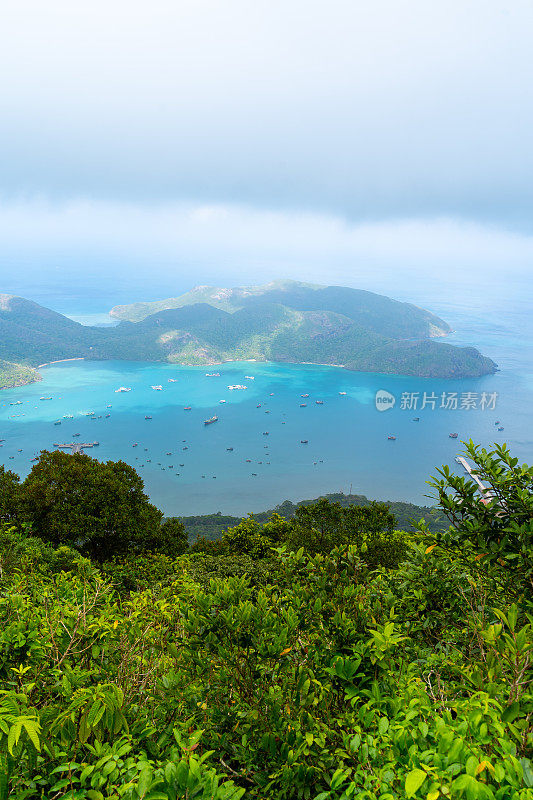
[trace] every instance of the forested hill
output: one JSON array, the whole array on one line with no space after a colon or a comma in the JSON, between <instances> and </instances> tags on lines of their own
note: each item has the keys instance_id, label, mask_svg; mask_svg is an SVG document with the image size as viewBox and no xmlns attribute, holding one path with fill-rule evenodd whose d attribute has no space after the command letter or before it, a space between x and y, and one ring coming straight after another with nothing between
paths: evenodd
<instances>
[{"instance_id":1,"label":"forested hill","mask_svg":"<svg viewBox=\"0 0 533 800\"><path fill-rule=\"evenodd\" d=\"M322 286L286 280L272 282L263 286L235 288L226 288L199 286L179 297L154 302L140 303L114 307L110 313L118 319L137 322L161 311L203 303L230 313L245 309L254 309L265 304L278 304L297 311L306 312L330 312L341 315L371 331L394 338L418 338L443 335L450 332L450 327L445 321L430 312L408 303L398 301L369 291L337 286Z\"/></svg>"},{"instance_id":2,"label":"forested hill","mask_svg":"<svg viewBox=\"0 0 533 800\"><path fill-rule=\"evenodd\" d=\"M433 340L451 330L447 324L428 311L372 293L338 287L310 287L304 284L287 282L249 289L209 290L203 286L176 300L155 304L139 304L129 313L139 321L123 321L118 326L105 328L84 326L31 301L0 294L0 359L33 367L50 361L80 357L98 360L111 359L146 361L165 361L186 365L214 364L226 361L250 359L292 363L336 364L354 370L437 378L477 377L496 371L495 363L471 347L459 347ZM114 310L115 315L129 316L125 308Z\"/></svg>"},{"instance_id":3,"label":"forested hill","mask_svg":"<svg viewBox=\"0 0 533 800\"><path fill-rule=\"evenodd\" d=\"M449 524L441 510L433 507L423 506L397 501L385 501L395 520L394 524L397 529L409 531L414 530L417 523L423 519L432 533L444 530ZM228 515L224 515L219 512L214 514L180 517L188 534L189 541L193 542L197 537L213 540L219 539L228 527L238 525L244 518ZM312 500L304 500L297 503L287 500L273 509L253 514L254 519L261 524L266 523L274 514L278 514L286 520L293 519L298 508L315 504L321 498L316 498ZM351 506L364 507L372 506L373 501L363 495L335 493L323 495L323 498L344 508Z\"/></svg>"}]
</instances>

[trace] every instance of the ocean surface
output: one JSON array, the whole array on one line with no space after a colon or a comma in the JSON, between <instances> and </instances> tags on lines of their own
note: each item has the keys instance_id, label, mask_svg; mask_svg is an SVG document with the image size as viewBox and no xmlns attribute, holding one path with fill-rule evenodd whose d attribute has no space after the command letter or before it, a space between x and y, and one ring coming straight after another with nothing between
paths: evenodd
<instances>
[{"instance_id":1,"label":"ocean surface","mask_svg":"<svg viewBox=\"0 0 533 800\"><path fill-rule=\"evenodd\" d=\"M443 463L451 464L461 448L460 440L471 438L487 447L493 442L507 442L523 461L532 455L531 407L523 401L526 384L517 392L517 374L508 370L476 380L446 381L352 372L338 368L249 362L190 368L151 363L75 361L42 368L43 382L0 393L0 461L24 478L41 449L53 449L54 444L99 441L99 445L86 452L101 460L124 460L140 472L151 500L169 516L216 512L242 514L272 507L286 499L298 500L336 491L362 493L372 498L429 503L427 479ZM376 411L376 391L384 390L395 396L395 407L384 412ZM459 408L441 408L442 395L453 407L456 393ZM215 414L219 421L207 426L203 422ZM233 384L245 385L247 389L228 389ZM206 372L220 372L220 377L207 377ZM129 392L115 392L121 386L132 388ZM458 432L458 439L449 438L450 432Z\"/></svg>"},{"instance_id":2,"label":"ocean surface","mask_svg":"<svg viewBox=\"0 0 533 800\"><path fill-rule=\"evenodd\" d=\"M438 287L428 279L407 286L399 278L388 286L364 286L402 300L413 302L442 316L455 330L445 341L477 347L499 365L499 373L479 379L450 381L350 372L339 368L265 363L231 363L211 368L125 362L69 362L42 368L42 383L0 392L0 462L24 477L32 467L31 459L56 443L99 441L99 447L86 451L100 459L123 459L139 470L152 501L168 514L243 513L271 508L286 499L299 500L337 491L361 493L376 499L430 503L427 480L442 463L453 464L466 438L488 447L494 442L506 442L520 461L533 462L533 325L531 285L514 285L503 277L490 291L484 286ZM180 294L192 285L128 285L96 282L24 283L4 287L87 324L110 324L108 312L113 304ZM395 407L384 412L376 411L375 394L380 389L395 395ZM450 393L457 393L458 408L440 408L443 394L449 406ZM475 407L461 408L461 397L468 394ZM206 427L203 421L216 413L220 421ZM417 408L402 407L402 393L412 406L417 399ZM246 390L228 390L231 384L246 384ZM131 393L114 393L119 386L131 387ZM220 378L206 378L206 372L220 372Z\"/></svg>"}]
</instances>

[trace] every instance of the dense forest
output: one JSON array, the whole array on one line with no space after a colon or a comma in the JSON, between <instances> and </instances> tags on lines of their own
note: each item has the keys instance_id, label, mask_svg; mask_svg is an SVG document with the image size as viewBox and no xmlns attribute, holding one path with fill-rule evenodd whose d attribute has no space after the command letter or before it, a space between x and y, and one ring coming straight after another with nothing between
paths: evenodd
<instances>
[{"instance_id":1,"label":"dense forest","mask_svg":"<svg viewBox=\"0 0 533 800\"><path fill-rule=\"evenodd\" d=\"M456 800L533 800L533 493L533 468L519 463L503 445L489 452L470 443L466 453L490 491L482 500L473 481L438 468L430 482L446 524L433 533L423 521L415 530L401 531L388 505L376 503L352 504L325 498L228 527L216 541L200 537L191 547L182 521L166 518L148 500L140 477L124 462L99 463L87 456L44 452L25 480L0 467L0 799L175 800L179 799L372 800Z\"/></svg>"},{"instance_id":2,"label":"dense forest","mask_svg":"<svg viewBox=\"0 0 533 800\"><path fill-rule=\"evenodd\" d=\"M447 525L447 520L442 510L434 507L422 506L399 501L386 501L387 506L394 517L396 528L407 531L412 531L422 519L425 523L428 530L432 532L442 531ZM189 541L193 543L197 538L216 539L220 538L226 529L237 525L242 521L241 517L226 515L218 512L210 514L180 517L188 534ZM277 514L286 519L293 519L299 506L311 505L323 498L316 498L312 500L304 500L297 503L287 500L278 505L275 509L254 513L253 518L260 523L265 523L273 514ZM350 506L370 506L373 502L364 495L333 493L322 496L330 502L339 504L343 507Z\"/></svg>"},{"instance_id":3,"label":"dense forest","mask_svg":"<svg viewBox=\"0 0 533 800\"><path fill-rule=\"evenodd\" d=\"M496 364L473 347L459 347L432 339L450 331L445 322L424 309L369 292L341 287L311 287L290 281L244 290L195 290L169 303L139 304L114 312L124 320L115 327L84 326L64 316L25 299L0 294L0 359L33 367L52 361L79 357L97 360L165 361L185 365L209 364L248 359L295 363L337 364L351 370L445 378L479 377L496 371Z\"/></svg>"}]
</instances>

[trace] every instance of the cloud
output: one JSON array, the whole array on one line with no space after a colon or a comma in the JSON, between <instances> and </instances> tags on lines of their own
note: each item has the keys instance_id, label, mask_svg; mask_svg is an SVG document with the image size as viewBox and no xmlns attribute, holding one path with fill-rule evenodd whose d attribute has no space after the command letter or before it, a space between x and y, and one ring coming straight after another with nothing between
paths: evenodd
<instances>
[{"instance_id":1,"label":"cloud","mask_svg":"<svg viewBox=\"0 0 533 800\"><path fill-rule=\"evenodd\" d=\"M480 293L502 292L502 273L506 282L526 285L533 261L533 237L496 227L447 218L398 219L354 224L333 215L260 210L236 205L167 203L155 205L81 200L63 203L39 200L0 204L0 277L5 285L13 285L20 273L46 276L46 280L68 282L71 277L85 271L125 286L149 282L158 297L166 286L171 294L199 283L238 284L289 277L323 283L338 283L389 292L408 298L417 296L417 288L425 287L454 290L458 287L479 287Z\"/></svg>"},{"instance_id":2,"label":"cloud","mask_svg":"<svg viewBox=\"0 0 533 800\"><path fill-rule=\"evenodd\" d=\"M529 0L516 0L506 5L497 0L394 0L309 2L302 0L231 0L93 0L90 4L59 0L5 0L0 31L0 71L9 78L0 86L2 174L1 193L8 200L40 194L65 201L82 195L97 200L234 205L312 212L371 222L384 219L452 217L530 230L533 172L529 136L533 121L531 32L533 9Z\"/></svg>"}]
</instances>

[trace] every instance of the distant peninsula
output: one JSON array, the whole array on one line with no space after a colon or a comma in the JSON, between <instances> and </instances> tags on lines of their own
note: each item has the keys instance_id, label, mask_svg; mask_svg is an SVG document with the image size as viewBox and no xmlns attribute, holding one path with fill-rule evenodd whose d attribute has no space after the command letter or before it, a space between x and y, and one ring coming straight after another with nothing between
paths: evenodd
<instances>
[{"instance_id":1,"label":"distant peninsula","mask_svg":"<svg viewBox=\"0 0 533 800\"><path fill-rule=\"evenodd\" d=\"M165 361L185 365L209 365L236 360L250 360L337 365L353 370L434 378L458 378L477 377L496 372L496 364L473 347L460 347L436 340L452 331L447 323L427 310L368 291L336 286L322 286L291 281L277 281L261 286L230 288L200 286L176 298L113 307L110 314L121 323L109 328L84 326L62 315L22 298L0 294L0 366L9 363L0 374L0 386L14 385L15 374L36 380L35 367L48 362L68 359Z\"/></svg>"}]
</instances>

